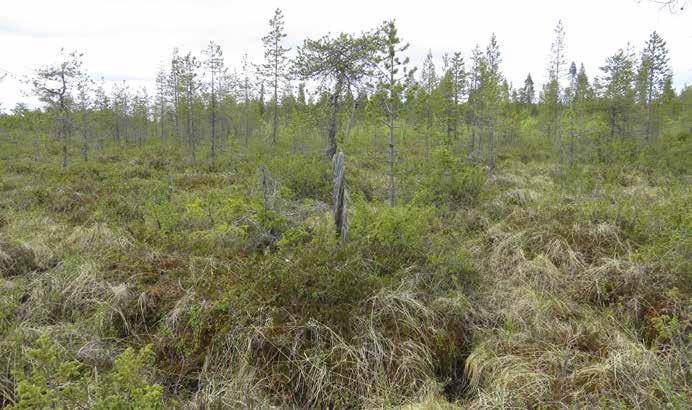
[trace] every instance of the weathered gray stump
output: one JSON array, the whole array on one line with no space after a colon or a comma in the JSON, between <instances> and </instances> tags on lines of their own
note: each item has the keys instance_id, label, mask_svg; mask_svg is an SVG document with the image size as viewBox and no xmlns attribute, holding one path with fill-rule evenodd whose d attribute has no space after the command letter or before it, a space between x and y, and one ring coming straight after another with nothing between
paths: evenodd
<instances>
[{"instance_id":1,"label":"weathered gray stump","mask_svg":"<svg viewBox=\"0 0 692 410\"><path fill-rule=\"evenodd\" d=\"M347 241L348 233L347 206L346 201L345 161L343 152L340 152L333 157L333 181L334 185L333 190L334 212L334 219L337 237L343 242Z\"/></svg>"}]
</instances>

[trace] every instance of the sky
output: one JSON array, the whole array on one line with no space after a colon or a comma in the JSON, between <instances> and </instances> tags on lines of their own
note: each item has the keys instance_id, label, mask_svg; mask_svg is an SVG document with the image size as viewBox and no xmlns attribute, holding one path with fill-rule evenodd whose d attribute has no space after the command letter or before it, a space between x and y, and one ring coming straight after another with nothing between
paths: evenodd
<instances>
[{"instance_id":1,"label":"sky","mask_svg":"<svg viewBox=\"0 0 692 410\"><path fill-rule=\"evenodd\" d=\"M211 39L222 46L227 67L238 68L243 53L247 52L252 62L260 62L263 54L261 38L268 30L268 22L277 6L284 11L287 36L286 42L293 52L307 38L316 38L328 33L350 32L356 33L376 27L385 20L396 18L400 36L411 44L408 53L414 65L420 66L429 49L441 65L442 53L460 51L468 57L477 43L484 48L493 32L497 35L502 55L501 69L513 86L520 86L529 72L538 84L545 80L554 27L561 18L565 27L568 61L583 63L590 78L598 74L606 58L630 42L638 54L652 31L656 30L667 41L676 90L692 83L692 4L683 12L675 13L648 0L458 0L392 1L356 0L332 1L292 0L274 1L200 0L0 0L0 73L10 73L0 84L0 107L8 110L20 101L36 107L37 100L29 95L30 88L18 80L32 74L37 67L56 61L62 48L84 52L84 67L96 79L103 77L109 83L126 80L132 89L146 86L153 95L155 75L160 64L168 64L173 48L198 53Z\"/></svg>"}]
</instances>

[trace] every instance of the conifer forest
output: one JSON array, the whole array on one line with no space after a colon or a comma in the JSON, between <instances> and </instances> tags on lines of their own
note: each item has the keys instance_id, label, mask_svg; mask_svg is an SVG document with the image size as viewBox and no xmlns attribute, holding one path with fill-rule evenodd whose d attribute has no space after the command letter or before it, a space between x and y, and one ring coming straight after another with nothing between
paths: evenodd
<instances>
[{"instance_id":1,"label":"conifer forest","mask_svg":"<svg viewBox=\"0 0 692 410\"><path fill-rule=\"evenodd\" d=\"M692 332L692 86L675 87L670 45L660 32L644 32L592 67L570 52L570 27L555 18L544 71L527 73L521 84L507 80L502 37L479 38L476 48L446 50L415 61L394 7L390 18L364 32L326 32L288 44L292 15L277 8L257 30L263 58L229 59L219 41L210 41L201 49L173 48L159 66L150 67L153 89L105 81L86 66L88 54L66 44L23 75L0 69L0 84L16 78L36 104L0 102L0 409L452 409L551 408L684 409L692 407L690 336ZM664 13L690 13L684 1L668 1Z\"/></svg>"}]
</instances>

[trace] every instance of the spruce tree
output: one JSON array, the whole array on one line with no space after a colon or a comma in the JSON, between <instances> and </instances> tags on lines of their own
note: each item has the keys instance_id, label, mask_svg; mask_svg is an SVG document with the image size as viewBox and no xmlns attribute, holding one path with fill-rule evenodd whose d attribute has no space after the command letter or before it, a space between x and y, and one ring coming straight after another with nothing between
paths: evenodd
<instances>
[{"instance_id":1,"label":"spruce tree","mask_svg":"<svg viewBox=\"0 0 692 410\"><path fill-rule=\"evenodd\" d=\"M600 69L605 73L601 79L601 94L606 106L606 110L610 132L609 132L611 140L617 136L624 138L630 135L629 131L631 126L632 112L634 107L635 95L633 85L635 77L634 70L634 56L629 46L625 49L621 49L615 54L607 59L606 64Z\"/></svg>"},{"instance_id":2,"label":"spruce tree","mask_svg":"<svg viewBox=\"0 0 692 410\"><path fill-rule=\"evenodd\" d=\"M640 103L644 105L646 114L645 129L645 138L648 141L657 134L656 130L655 107L663 92L664 84L666 80L671 74L671 70L669 66L669 60L666 42L654 31L647 42L641 56L641 61L638 76L638 90L640 97Z\"/></svg>"},{"instance_id":3,"label":"spruce tree","mask_svg":"<svg viewBox=\"0 0 692 410\"><path fill-rule=\"evenodd\" d=\"M535 92L534 83L530 73L529 73L524 81L524 85L521 90L519 94L519 102L526 108L531 108L532 105L535 99Z\"/></svg>"}]
</instances>

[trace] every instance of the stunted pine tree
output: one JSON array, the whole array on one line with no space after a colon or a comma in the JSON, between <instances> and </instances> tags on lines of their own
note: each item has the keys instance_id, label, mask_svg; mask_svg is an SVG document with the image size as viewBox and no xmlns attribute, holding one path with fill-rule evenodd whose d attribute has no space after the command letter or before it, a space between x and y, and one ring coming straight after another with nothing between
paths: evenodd
<instances>
[{"instance_id":1,"label":"stunted pine tree","mask_svg":"<svg viewBox=\"0 0 692 410\"><path fill-rule=\"evenodd\" d=\"M465 69L465 62L460 52L455 52L450 59L449 71L451 84L452 102L452 116L451 121L454 140L458 140L458 129L460 113L459 112L460 104L466 92L467 73Z\"/></svg>"},{"instance_id":2,"label":"stunted pine tree","mask_svg":"<svg viewBox=\"0 0 692 410\"><path fill-rule=\"evenodd\" d=\"M103 149L105 144L104 140L107 133L114 133L113 120L113 114L111 101L105 89L105 81L102 77L99 84L95 89L94 96L93 107L94 111L93 115L95 119L94 124L95 132L98 137L97 141L98 143L99 149Z\"/></svg>"},{"instance_id":3,"label":"stunted pine tree","mask_svg":"<svg viewBox=\"0 0 692 410\"><path fill-rule=\"evenodd\" d=\"M572 62L568 71L568 85L565 91L565 101L567 105L567 111L566 115L568 120L568 129L566 134L569 141L567 145L567 159L569 167L572 168L574 163L574 156L576 141L580 132L581 121L577 112L578 77L578 73L576 63Z\"/></svg>"},{"instance_id":4,"label":"stunted pine tree","mask_svg":"<svg viewBox=\"0 0 692 410\"><path fill-rule=\"evenodd\" d=\"M67 54L61 49L61 62L42 67L36 70L32 83L34 92L42 102L47 103L50 110L55 112L58 125L57 130L62 143L62 162L63 168L67 168L68 162L68 146L72 130L71 116L74 103L74 98L73 94L77 85L83 76L82 69L82 60L83 54L75 51Z\"/></svg>"},{"instance_id":5,"label":"stunted pine tree","mask_svg":"<svg viewBox=\"0 0 692 410\"><path fill-rule=\"evenodd\" d=\"M181 90L185 106L186 130L187 141L191 149L192 162L196 162L197 137L196 132L197 132L194 113L195 103L199 96L199 92L201 85L199 79L199 70L201 63L195 56L188 52L185 56L180 59L178 75L179 77L179 86L183 89Z\"/></svg>"},{"instance_id":6,"label":"stunted pine tree","mask_svg":"<svg viewBox=\"0 0 692 410\"><path fill-rule=\"evenodd\" d=\"M113 90L112 104L114 127L114 136L115 142L119 144L122 138L127 146L129 139L129 123L128 118L130 110L131 99L129 86L126 81L123 81L114 85Z\"/></svg>"},{"instance_id":7,"label":"stunted pine tree","mask_svg":"<svg viewBox=\"0 0 692 410\"><path fill-rule=\"evenodd\" d=\"M209 88L210 92L209 97L210 122L211 128L211 165L215 164L217 139L216 133L217 115L217 90L219 78L224 74L224 62L222 50L219 45L211 41L203 51L206 57L204 64L208 71L210 77Z\"/></svg>"},{"instance_id":8,"label":"stunted pine tree","mask_svg":"<svg viewBox=\"0 0 692 410\"><path fill-rule=\"evenodd\" d=\"M91 95L93 82L88 76L83 75L77 83L77 107L79 110L80 127L82 139L82 156L84 161L88 161L89 138L91 133L90 117L91 115L93 101Z\"/></svg>"},{"instance_id":9,"label":"stunted pine tree","mask_svg":"<svg viewBox=\"0 0 692 410\"><path fill-rule=\"evenodd\" d=\"M180 123L180 117L182 109L181 96L181 91L183 88L181 81L182 65L182 58L179 53L179 49L176 47L173 51L173 55L171 59L171 67L168 80L168 89L173 106L174 126L174 131L176 139L181 140Z\"/></svg>"},{"instance_id":10,"label":"stunted pine tree","mask_svg":"<svg viewBox=\"0 0 692 410\"><path fill-rule=\"evenodd\" d=\"M279 85L288 77L288 58L287 54L290 48L285 48L282 43L286 35L284 31L284 17L281 10L277 8L272 19L269 20L270 30L268 34L262 38L265 50L264 54L265 62L259 66L259 74L268 81L273 90L272 109L272 143L275 144L277 140L278 128Z\"/></svg>"},{"instance_id":11,"label":"stunted pine tree","mask_svg":"<svg viewBox=\"0 0 692 410\"><path fill-rule=\"evenodd\" d=\"M156 104L157 108L156 111L158 119L159 135L162 142L166 139L165 125L166 111L166 105L167 83L168 79L164 68L160 65L156 78Z\"/></svg>"},{"instance_id":12,"label":"stunted pine tree","mask_svg":"<svg viewBox=\"0 0 692 410\"><path fill-rule=\"evenodd\" d=\"M450 57L446 52L442 57L443 61L442 76L438 87L438 91L440 99L440 106L445 132L444 142L446 145L450 144L453 130L452 122L453 110L453 92L452 75L450 69Z\"/></svg>"},{"instance_id":13,"label":"stunted pine tree","mask_svg":"<svg viewBox=\"0 0 692 410\"><path fill-rule=\"evenodd\" d=\"M433 51L429 50L424 61L421 72L420 83L420 90L423 92L419 94L418 99L422 105L423 111L423 116L425 119L425 159L429 158L430 148L430 142L432 138L434 119L434 94L438 86L438 82L432 52Z\"/></svg>"},{"instance_id":14,"label":"stunted pine tree","mask_svg":"<svg viewBox=\"0 0 692 410\"><path fill-rule=\"evenodd\" d=\"M546 126L548 134L559 151L561 160L562 160L562 138L560 126L562 109L561 98L562 93L561 80L565 76L566 66L566 56L565 33L563 24L560 19L554 30L554 37L551 46L551 51L548 72L548 82L545 87L544 96L544 105L546 109Z\"/></svg>"},{"instance_id":15,"label":"stunted pine tree","mask_svg":"<svg viewBox=\"0 0 692 410\"><path fill-rule=\"evenodd\" d=\"M249 138L250 132L251 134L250 124L251 102L253 90L253 84L250 69L250 65L247 53L244 53L241 63L242 76L241 83L241 89L243 105L243 126L244 146L246 150L248 148Z\"/></svg>"},{"instance_id":16,"label":"stunted pine tree","mask_svg":"<svg viewBox=\"0 0 692 410\"><path fill-rule=\"evenodd\" d=\"M389 170L388 175L389 181L388 198L390 207L394 207L396 202L394 169L395 161L394 131L401 104L401 93L412 80L413 70L408 70L409 58L401 56L409 47L408 43L404 44L398 35L395 20L385 22L381 29L382 39L382 47L379 66L380 72L378 84L387 94L383 101L388 119L386 123L389 135L388 142Z\"/></svg>"},{"instance_id":17,"label":"stunted pine tree","mask_svg":"<svg viewBox=\"0 0 692 410\"><path fill-rule=\"evenodd\" d=\"M132 110L131 114L132 118L132 127L135 138L139 147L143 147L146 138L148 133L149 117L149 96L146 87L142 87L132 96Z\"/></svg>"},{"instance_id":18,"label":"stunted pine tree","mask_svg":"<svg viewBox=\"0 0 692 410\"><path fill-rule=\"evenodd\" d=\"M495 166L495 154L494 152L495 134L497 130L502 91L503 78L499 66L501 62L501 57L498 43L495 34L493 34L487 47L480 66L480 76L479 93L482 100L481 129L485 131L488 146L487 163L489 175L492 176Z\"/></svg>"},{"instance_id":19,"label":"stunted pine tree","mask_svg":"<svg viewBox=\"0 0 692 410\"><path fill-rule=\"evenodd\" d=\"M327 158L331 160L337 150L337 140L338 118L343 96L363 82L372 75L377 54L381 41L378 35L371 33L363 33L358 36L342 33L336 37L325 36L317 40L308 39L304 41L303 46L298 48L296 58L294 62L293 71L301 80L314 80L319 82L321 88L329 91L330 120L328 134L328 146L325 152Z\"/></svg>"},{"instance_id":20,"label":"stunted pine tree","mask_svg":"<svg viewBox=\"0 0 692 410\"><path fill-rule=\"evenodd\" d=\"M470 106L468 123L471 124L471 136L469 144L469 157L474 157L476 150L481 151L482 147L481 119L483 114L483 99L480 88L481 84L481 78L485 63L483 54L479 45L476 45L472 52L471 62L471 66L469 74L468 93L468 105Z\"/></svg>"}]
</instances>

